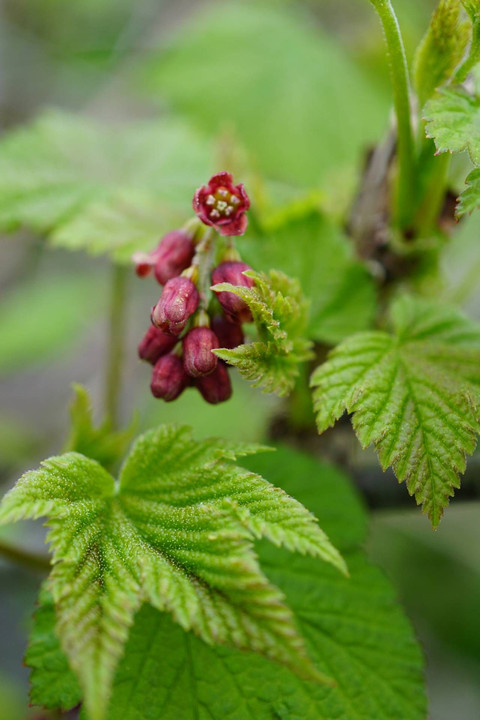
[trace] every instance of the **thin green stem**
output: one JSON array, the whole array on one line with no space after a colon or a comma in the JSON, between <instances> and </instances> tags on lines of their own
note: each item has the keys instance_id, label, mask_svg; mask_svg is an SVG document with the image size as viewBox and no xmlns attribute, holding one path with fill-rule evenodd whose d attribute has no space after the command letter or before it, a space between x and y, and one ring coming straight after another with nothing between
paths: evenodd
<instances>
[{"instance_id":1,"label":"thin green stem","mask_svg":"<svg viewBox=\"0 0 480 720\"><path fill-rule=\"evenodd\" d=\"M51 562L47 555L36 553L20 548L11 545L0 539L0 555L16 564L19 564L25 567L38 572L47 573L51 570Z\"/></svg>"},{"instance_id":2,"label":"thin green stem","mask_svg":"<svg viewBox=\"0 0 480 720\"><path fill-rule=\"evenodd\" d=\"M112 271L110 300L109 333L107 352L105 383L105 409L106 417L114 428L118 426L119 405L124 355L124 342L126 322L127 289L128 275L128 266L114 265Z\"/></svg>"},{"instance_id":3,"label":"thin green stem","mask_svg":"<svg viewBox=\"0 0 480 720\"><path fill-rule=\"evenodd\" d=\"M390 67L394 98L394 104L397 121L398 145L398 169L396 218L400 227L405 228L410 222L416 196L416 163L415 148L411 118L410 92L407 61L402 37L398 21L390 0L370 0L377 12L383 27L390 63Z\"/></svg>"}]
</instances>

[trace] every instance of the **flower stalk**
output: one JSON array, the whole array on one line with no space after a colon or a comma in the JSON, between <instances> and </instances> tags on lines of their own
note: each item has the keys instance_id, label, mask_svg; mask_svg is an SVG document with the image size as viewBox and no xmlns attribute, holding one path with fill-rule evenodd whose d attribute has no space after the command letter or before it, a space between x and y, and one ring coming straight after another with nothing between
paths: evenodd
<instances>
[{"instance_id":1,"label":"flower stalk","mask_svg":"<svg viewBox=\"0 0 480 720\"><path fill-rule=\"evenodd\" d=\"M378 14L383 28L389 57L394 99L394 105L397 122L398 144L398 174L396 198L396 219L399 226L403 229L407 228L410 222L415 203L417 175L415 148L411 117L410 93L408 69L404 45L398 21L390 0L370 0Z\"/></svg>"}]
</instances>

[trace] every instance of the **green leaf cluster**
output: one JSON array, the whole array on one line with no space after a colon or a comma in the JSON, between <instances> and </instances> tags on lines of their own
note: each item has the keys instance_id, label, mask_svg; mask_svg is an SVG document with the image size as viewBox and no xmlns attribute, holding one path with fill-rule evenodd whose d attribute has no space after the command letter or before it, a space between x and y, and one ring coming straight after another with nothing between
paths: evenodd
<instances>
[{"instance_id":1,"label":"green leaf cluster","mask_svg":"<svg viewBox=\"0 0 480 720\"><path fill-rule=\"evenodd\" d=\"M309 651L317 666L336 679L335 687L308 682L286 669L259 656L220 646L211 646L174 624L167 615L145 604L138 613L115 678L107 720L149 720L153 718L194 720L198 718L249 720L270 720L276 718L311 720L352 720L423 720L427 712L423 684L423 659L411 627L395 601L393 589L382 573L370 565L360 547L365 535L366 516L347 479L336 469L292 450L281 448L275 453L262 455L245 461L252 472L277 478L287 493L297 495L320 516L329 533L348 560L351 578L342 577L325 565L305 557L292 557L282 550L261 542L259 553L268 575L285 593L306 639ZM43 642L50 666L32 673L32 698L43 705L47 699L58 707L65 694L61 681L68 687L74 679L61 664L62 653L55 636L53 607L47 596L42 595L42 617L38 611L31 641L39 652ZM52 675L53 666L58 669L58 678ZM57 657L51 652L56 643Z\"/></svg>"},{"instance_id":2,"label":"green leaf cluster","mask_svg":"<svg viewBox=\"0 0 480 720\"><path fill-rule=\"evenodd\" d=\"M257 446L237 445L215 440L194 442L189 429L163 426L138 438L122 468L117 482L99 463L74 451L45 461L39 470L27 473L5 497L0 507L0 524L27 518L47 517L54 565L47 586L53 598L57 620L56 630L70 665L79 680L89 718L99 720L105 716L115 672L137 610L146 600L158 609L169 613L186 630L192 629L209 644L221 643L260 653L315 681L326 679L313 667L283 595L263 574L253 547L254 538L266 537L276 544L324 559L346 573L345 563L312 516L301 504L259 476L236 465L235 458L259 450Z\"/></svg>"},{"instance_id":3,"label":"green leaf cluster","mask_svg":"<svg viewBox=\"0 0 480 720\"><path fill-rule=\"evenodd\" d=\"M211 288L216 292L231 292L244 300L250 309L260 338L251 343L241 345L234 349L220 349L215 351L216 355L238 369L240 373L254 385L263 387L265 392L274 392L281 396L286 395L291 391L299 372L299 364L311 358L311 344L306 338L306 333L308 314L308 304L304 298L299 281L290 278L278 271L272 270L268 274L249 271L244 273L255 281L253 287L235 286L228 283L220 283Z\"/></svg>"},{"instance_id":4,"label":"green leaf cluster","mask_svg":"<svg viewBox=\"0 0 480 720\"><path fill-rule=\"evenodd\" d=\"M394 304L391 314L392 333L377 331L360 333L349 338L332 351L327 361L315 371L312 380L319 432L333 425L345 411L352 414L353 427L363 447L374 444L383 469L392 466L399 480L406 482L408 490L422 506L436 528L455 488L459 488L459 474L464 472L467 454L473 454L480 429L480 327L450 307L429 301L403 297Z\"/></svg>"},{"instance_id":5,"label":"green leaf cluster","mask_svg":"<svg viewBox=\"0 0 480 720\"><path fill-rule=\"evenodd\" d=\"M52 244L74 250L86 250L94 254L108 253L117 262L128 262L133 251L150 249L161 234L184 222L186 209L191 205L192 189L208 175L211 163L211 148L205 140L178 121L164 119L125 127L96 122L88 118L50 111L26 127L7 134L0 144L0 229L9 232L25 227L46 235Z\"/></svg>"}]
</instances>

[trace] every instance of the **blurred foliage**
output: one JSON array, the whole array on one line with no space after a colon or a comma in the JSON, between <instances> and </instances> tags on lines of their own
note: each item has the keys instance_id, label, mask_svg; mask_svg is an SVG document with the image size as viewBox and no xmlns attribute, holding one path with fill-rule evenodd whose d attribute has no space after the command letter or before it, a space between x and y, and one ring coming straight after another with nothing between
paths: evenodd
<instances>
[{"instance_id":1,"label":"blurred foliage","mask_svg":"<svg viewBox=\"0 0 480 720\"><path fill-rule=\"evenodd\" d=\"M384 95L368 83L361 71L319 27L313 29L307 15L304 19L292 9L276 7L264 2L225 2L202 13L169 44L151 57L145 76L147 89L193 120L203 131L215 134L230 131L251 153L255 168L270 177L293 182L305 187L317 184L342 165L356 165L366 144L381 135L388 113L388 102Z\"/></svg>"},{"instance_id":2,"label":"blurred foliage","mask_svg":"<svg viewBox=\"0 0 480 720\"><path fill-rule=\"evenodd\" d=\"M47 235L54 244L74 250L88 250L94 254L108 252L115 260L127 262L134 250L151 248L160 235L188 217L193 188L208 174L212 160L209 145L180 121L164 120L124 128L73 115L51 112L44 115L29 127L11 133L0 147L0 228L10 231L19 227L26 227Z\"/></svg>"},{"instance_id":3,"label":"blurred foliage","mask_svg":"<svg viewBox=\"0 0 480 720\"><path fill-rule=\"evenodd\" d=\"M104 307L103 292L97 276L79 274L75 276L58 277L53 280L47 277L38 282L27 281L16 286L2 301L0 305L0 375L19 370L30 365L37 365L53 357L58 357L59 353L79 337L79 333L87 328L93 310Z\"/></svg>"}]
</instances>

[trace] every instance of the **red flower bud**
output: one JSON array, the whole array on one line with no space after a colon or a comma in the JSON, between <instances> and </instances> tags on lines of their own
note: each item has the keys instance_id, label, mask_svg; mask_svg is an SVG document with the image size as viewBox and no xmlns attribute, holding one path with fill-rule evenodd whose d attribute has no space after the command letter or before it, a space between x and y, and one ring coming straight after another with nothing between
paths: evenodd
<instances>
[{"instance_id":1,"label":"red flower bud","mask_svg":"<svg viewBox=\"0 0 480 720\"><path fill-rule=\"evenodd\" d=\"M250 201L243 184L233 185L233 179L231 174L227 172L220 172L212 177L207 186L200 187L195 193L193 201L193 209L204 224L214 227L221 235L228 236L241 235L245 232L248 222L245 212L250 208Z\"/></svg>"},{"instance_id":2,"label":"red flower bud","mask_svg":"<svg viewBox=\"0 0 480 720\"><path fill-rule=\"evenodd\" d=\"M152 323L164 332L174 335L179 335L185 327L190 316L196 311L199 301L199 294L193 282L188 278L180 276L168 280L163 289L160 299L152 312Z\"/></svg>"},{"instance_id":3,"label":"red flower bud","mask_svg":"<svg viewBox=\"0 0 480 720\"><path fill-rule=\"evenodd\" d=\"M196 379L195 384L198 389L205 400L212 404L217 404L226 401L231 397L232 389L228 370L223 362L219 361L214 372L209 375L200 377Z\"/></svg>"},{"instance_id":4,"label":"red flower bud","mask_svg":"<svg viewBox=\"0 0 480 720\"><path fill-rule=\"evenodd\" d=\"M168 354L161 357L157 362L154 367L151 384L151 391L154 397L163 399L167 402L175 400L183 391L189 383L189 378L185 371L181 358L174 354Z\"/></svg>"},{"instance_id":5,"label":"red flower bud","mask_svg":"<svg viewBox=\"0 0 480 720\"><path fill-rule=\"evenodd\" d=\"M252 287L254 284L254 280L242 274L243 272L251 269L248 265L242 262L234 261L229 261L221 264L212 271L212 284L228 283L237 286ZM217 294L218 299L223 308L228 319L238 323L251 322L253 318L250 309L243 299L230 292L223 291Z\"/></svg>"},{"instance_id":6,"label":"red flower bud","mask_svg":"<svg viewBox=\"0 0 480 720\"><path fill-rule=\"evenodd\" d=\"M178 341L176 337L165 333L154 326L150 326L147 332L138 346L138 354L140 358L154 365L161 356L170 352Z\"/></svg>"},{"instance_id":7,"label":"red flower bud","mask_svg":"<svg viewBox=\"0 0 480 720\"><path fill-rule=\"evenodd\" d=\"M224 315L215 315L211 322L211 327L218 339L219 347L224 348L232 349L244 343L244 336L241 325L228 320Z\"/></svg>"},{"instance_id":8,"label":"red flower bud","mask_svg":"<svg viewBox=\"0 0 480 720\"><path fill-rule=\"evenodd\" d=\"M146 277L153 269L156 278L160 284L165 284L170 278L178 276L185 269L190 265L195 251L191 236L183 230L174 230L165 235L156 249L149 253L135 253L132 258L136 266L137 275L141 277Z\"/></svg>"},{"instance_id":9,"label":"red flower bud","mask_svg":"<svg viewBox=\"0 0 480 720\"><path fill-rule=\"evenodd\" d=\"M210 328L204 327L195 327L187 333L183 340L183 357L185 370L191 377L198 377L210 374L214 371L217 365L217 358L212 351L220 346L216 335Z\"/></svg>"}]
</instances>

